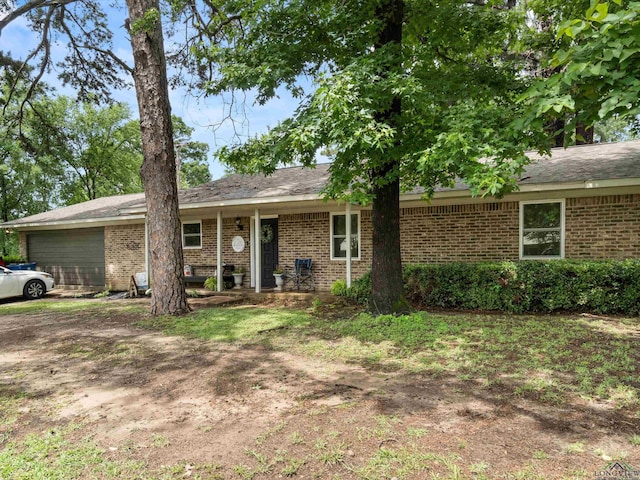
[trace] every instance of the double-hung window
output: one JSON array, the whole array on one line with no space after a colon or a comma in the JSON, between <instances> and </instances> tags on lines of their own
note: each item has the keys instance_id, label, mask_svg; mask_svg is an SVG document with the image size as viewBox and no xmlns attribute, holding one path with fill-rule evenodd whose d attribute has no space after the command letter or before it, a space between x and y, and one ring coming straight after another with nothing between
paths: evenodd
<instances>
[{"instance_id":1,"label":"double-hung window","mask_svg":"<svg viewBox=\"0 0 640 480\"><path fill-rule=\"evenodd\" d=\"M202 247L202 225L200 221L195 222L183 222L182 226L183 248L188 249L196 249Z\"/></svg>"},{"instance_id":2,"label":"double-hung window","mask_svg":"<svg viewBox=\"0 0 640 480\"><path fill-rule=\"evenodd\" d=\"M351 258L354 260L360 260L360 213L351 213L351 238L350 243L347 239L346 224L346 214L331 214L331 260L337 260L346 259L347 253L347 248L351 247Z\"/></svg>"},{"instance_id":3,"label":"double-hung window","mask_svg":"<svg viewBox=\"0 0 640 480\"><path fill-rule=\"evenodd\" d=\"M564 215L565 205L564 200L555 200L551 201L528 201L520 203L520 259L551 259L564 257Z\"/></svg>"}]
</instances>

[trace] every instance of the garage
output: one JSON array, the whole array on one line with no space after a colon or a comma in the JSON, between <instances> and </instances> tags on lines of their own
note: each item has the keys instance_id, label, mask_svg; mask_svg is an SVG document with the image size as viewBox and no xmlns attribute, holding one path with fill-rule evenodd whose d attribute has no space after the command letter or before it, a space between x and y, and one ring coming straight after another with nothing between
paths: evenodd
<instances>
[{"instance_id":1,"label":"garage","mask_svg":"<svg viewBox=\"0 0 640 480\"><path fill-rule=\"evenodd\" d=\"M27 234L27 244L29 261L37 263L37 268L53 274L56 285L105 286L105 267L104 228L90 228L84 229L46 231Z\"/></svg>"}]
</instances>

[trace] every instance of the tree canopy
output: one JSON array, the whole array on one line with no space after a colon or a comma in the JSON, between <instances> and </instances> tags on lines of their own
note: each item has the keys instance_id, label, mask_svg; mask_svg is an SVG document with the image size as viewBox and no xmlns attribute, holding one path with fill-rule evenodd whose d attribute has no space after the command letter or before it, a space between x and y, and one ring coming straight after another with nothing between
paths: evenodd
<instances>
[{"instance_id":1,"label":"tree canopy","mask_svg":"<svg viewBox=\"0 0 640 480\"><path fill-rule=\"evenodd\" d=\"M549 62L556 72L548 78L536 82L522 98L530 107L526 120L533 123L548 114L564 116L569 119L568 128L573 128L579 121L591 126L599 121L615 118L625 121L637 129L640 108L640 3L619 0L605 1L597 0L582 15L564 21L557 30L557 38L565 41L565 46L555 51Z\"/></svg>"},{"instance_id":2,"label":"tree canopy","mask_svg":"<svg viewBox=\"0 0 640 480\"><path fill-rule=\"evenodd\" d=\"M324 192L327 196L373 207L373 296L376 309L385 312L396 310L402 303L399 239L399 192L420 188L430 198L437 185L450 186L461 177L479 194L500 195L514 188L516 176L528 160L523 150L542 143L539 133L517 128L511 120L518 117L520 106L515 101L527 86L522 59L514 51L524 13L509 2L480 2L403 0L297 0L282 2L275 0L238 0L217 5L217 18L228 19L215 25L200 25L200 36L192 48L196 60L191 65L208 93L217 94L235 89L256 91L261 103L276 96L279 88L286 88L301 99L295 114L265 134L238 145L222 149L222 158L240 172L271 172L283 163L314 167L318 151L328 147L333 153L331 176Z\"/></svg>"}]
</instances>

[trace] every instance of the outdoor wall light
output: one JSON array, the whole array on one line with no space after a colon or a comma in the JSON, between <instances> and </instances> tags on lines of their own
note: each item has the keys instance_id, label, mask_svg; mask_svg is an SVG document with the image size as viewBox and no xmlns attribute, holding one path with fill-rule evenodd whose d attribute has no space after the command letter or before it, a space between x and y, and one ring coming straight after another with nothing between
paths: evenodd
<instances>
[{"instance_id":1,"label":"outdoor wall light","mask_svg":"<svg viewBox=\"0 0 640 480\"><path fill-rule=\"evenodd\" d=\"M243 230L244 227L243 226L241 223L241 221L240 217L236 217L235 222L238 230Z\"/></svg>"}]
</instances>

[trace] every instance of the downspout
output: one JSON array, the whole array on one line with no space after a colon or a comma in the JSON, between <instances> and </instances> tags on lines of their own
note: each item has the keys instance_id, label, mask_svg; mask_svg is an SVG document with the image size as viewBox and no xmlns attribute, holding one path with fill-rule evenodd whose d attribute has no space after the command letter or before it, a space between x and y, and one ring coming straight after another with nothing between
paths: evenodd
<instances>
[{"instance_id":1,"label":"downspout","mask_svg":"<svg viewBox=\"0 0 640 480\"><path fill-rule=\"evenodd\" d=\"M217 234L216 261L217 283L217 291L222 293L223 281L222 251L222 212L218 210L217 217Z\"/></svg>"},{"instance_id":2,"label":"downspout","mask_svg":"<svg viewBox=\"0 0 640 480\"><path fill-rule=\"evenodd\" d=\"M346 242L347 246L346 253L346 283L348 288L351 287L352 271L352 265L351 236L352 227L351 222L351 205L348 201L346 204Z\"/></svg>"}]
</instances>

